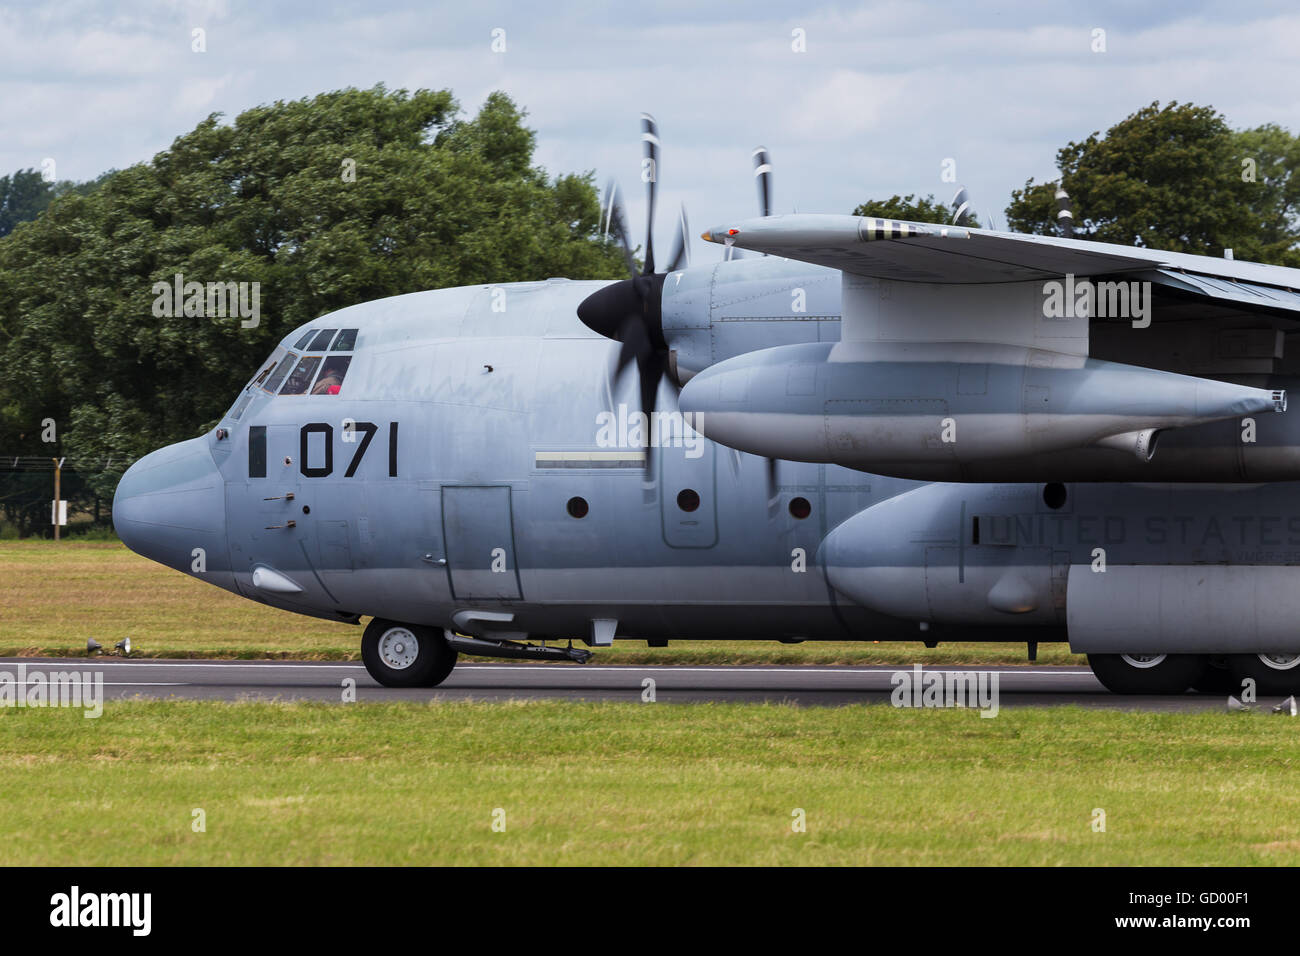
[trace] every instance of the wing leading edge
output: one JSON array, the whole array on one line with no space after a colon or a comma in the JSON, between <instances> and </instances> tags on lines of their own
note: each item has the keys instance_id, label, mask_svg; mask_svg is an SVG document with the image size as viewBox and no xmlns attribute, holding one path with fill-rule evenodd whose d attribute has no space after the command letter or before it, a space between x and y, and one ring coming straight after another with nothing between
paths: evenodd
<instances>
[{"instance_id":1,"label":"wing leading edge","mask_svg":"<svg viewBox=\"0 0 1300 956\"><path fill-rule=\"evenodd\" d=\"M1181 273L1191 273L1218 281L1185 280L1183 289L1207 296L1263 306L1294 309L1293 296L1262 291L1229 288L1244 283L1300 293L1300 269L1072 239L844 215L799 214L746 220L703 233L707 240L838 269L855 276L903 281L952 284L979 284L1050 279L1068 275L1096 276L1155 271L1160 275L1146 277L1173 286Z\"/></svg>"}]
</instances>

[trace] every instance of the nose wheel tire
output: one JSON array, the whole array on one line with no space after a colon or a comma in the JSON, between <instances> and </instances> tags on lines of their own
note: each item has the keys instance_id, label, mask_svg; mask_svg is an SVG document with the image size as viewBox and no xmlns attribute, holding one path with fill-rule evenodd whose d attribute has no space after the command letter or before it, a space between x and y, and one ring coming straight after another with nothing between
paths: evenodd
<instances>
[{"instance_id":1,"label":"nose wheel tire","mask_svg":"<svg viewBox=\"0 0 1300 956\"><path fill-rule=\"evenodd\" d=\"M448 646L440 630L426 626L406 624L376 618L369 623L362 638L362 658L369 675L384 687L433 687L445 680L455 666L459 653Z\"/></svg>"},{"instance_id":2,"label":"nose wheel tire","mask_svg":"<svg viewBox=\"0 0 1300 956\"><path fill-rule=\"evenodd\" d=\"M1204 673L1205 660L1197 655L1161 654L1088 654L1089 664L1098 680L1113 693L1129 695L1140 694L1180 694L1188 690Z\"/></svg>"},{"instance_id":3,"label":"nose wheel tire","mask_svg":"<svg viewBox=\"0 0 1300 956\"><path fill-rule=\"evenodd\" d=\"M1290 695L1300 693L1300 654L1273 653L1269 654L1251 654L1231 655L1228 660L1228 668L1233 676L1237 694L1241 691L1243 681L1254 680L1257 694L1270 695Z\"/></svg>"}]
</instances>

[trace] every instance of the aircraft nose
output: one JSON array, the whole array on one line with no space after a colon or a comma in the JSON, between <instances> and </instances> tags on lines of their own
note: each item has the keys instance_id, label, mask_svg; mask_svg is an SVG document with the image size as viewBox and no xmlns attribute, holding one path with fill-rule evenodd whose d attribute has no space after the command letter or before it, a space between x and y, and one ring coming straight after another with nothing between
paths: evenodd
<instances>
[{"instance_id":1,"label":"aircraft nose","mask_svg":"<svg viewBox=\"0 0 1300 956\"><path fill-rule=\"evenodd\" d=\"M121 478L113 499L113 522L118 535L131 550L154 561L225 587L230 566L225 525L224 485L205 438L196 438L154 451L133 464Z\"/></svg>"}]
</instances>

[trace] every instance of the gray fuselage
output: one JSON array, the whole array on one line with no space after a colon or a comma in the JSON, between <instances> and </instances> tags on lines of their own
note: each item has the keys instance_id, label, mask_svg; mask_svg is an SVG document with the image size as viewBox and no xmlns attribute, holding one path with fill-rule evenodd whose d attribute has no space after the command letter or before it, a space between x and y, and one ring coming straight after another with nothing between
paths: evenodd
<instances>
[{"instance_id":1,"label":"gray fuselage","mask_svg":"<svg viewBox=\"0 0 1300 956\"><path fill-rule=\"evenodd\" d=\"M1038 484L934 484L868 474L835 465L781 461L772 497L765 460L709 441L692 431L674 432L654 452L650 482L628 421L639 409L633 376L610 384L618 344L589 331L575 316L576 305L606 282L550 281L422 292L350 307L296 329L276 349L280 360L312 329L357 329L350 367L337 394L273 395L251 382L217 430L142 458L123 478L114 503L114 523L127 546L159 562L273 607L350 623L369 615L494 637L588 638L595 620L616 620L618 637L666 639L1065 639L1072 575L1094 568L1101 547L1112 576L1131 566L1288 567L1300 561L1300 518L1292 518L1295 484L1186 485L1084 484L1063 486L1059 503ZM731 318L686 330L697 366L766 346L837 341L839 290L834 271L781 260L750 259L690 271L687 282L696 297L731 289ZM793 317L783 308L795 283L806 290L810 307ZM659 412L676 414L676 389L666 380L660 385ZM1199 651L1233 649L1229 634L1223 647L1201 640ZM673 321L665 291L665 329ZM765 313L763 296L782 306Z\"/></svg>"}]
</instances>

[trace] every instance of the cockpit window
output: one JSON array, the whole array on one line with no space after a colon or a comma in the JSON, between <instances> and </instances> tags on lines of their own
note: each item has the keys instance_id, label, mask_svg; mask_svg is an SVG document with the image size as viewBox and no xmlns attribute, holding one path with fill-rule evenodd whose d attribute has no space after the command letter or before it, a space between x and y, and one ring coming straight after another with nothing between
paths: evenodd
<instances>
[{"instance_id":1,"label":"cockpit window","mask_svg":"<svg viewBox=\"0 0 1300 956\"><path fill-rule=\"evenodd\" d=\"M322 351L326 350L337 329L321 329L313 340L307 350L310 351Z\"/></svg>"},{"instance_id":2,"label":"cockpit window","mask_svg":"<svg viewBox=\"0 0 1300 956\"><path fill-rule=\"evenodd\" d=\"M255 394L251 389L246 389L229 413L227 417L234 421L238 421L251 402Z\"/></svg>"},{"instance_id":3,"label":"cockpit window","mask_svg":"<svg viewBox=\"0 0 1300 956\"><path fill-rule=\"evenodd\" d=\"M354 350L359 329L309 329L298 339L293 351L284 351L283 347L277 349L260 372L247 387L246 392L256 387L273 394L288 395L336 395L340 393L353 357L350 353ZM302 354L304 350L323 354Z\"/></svg>"},{"instance_id":4,"label":"cockpit window","mask_svg":"<svg viewBox=\"0 0 1300 956\"><path fill-rule=\"evenodd\" d=\"M304 356L293 369L280 392L279 395L296 395L305 393L315 375L318 366L321 360L319 356Z\"/></svg>"},{"instance_id":5,"label":"cockpit window","mask_svg":"<svg viewBox=\"0 0 1300 956\"><path fill-rule=\"evenodd\" d=\"M289 352L274 369L266 381L261 387L266 391L274 394L289 371L297 361L298 355L293 352Z\"/></svg>"},{"instance_id":6,"label":"cockpit window","mask_svg":"<svg viewBox=\"0 0 1300 956\"><path fill-rule=\"evenodd\" d=\"M253 386L261 386L262 384L276 367L278 363L278 357L273 357L272 359L255 378L251 384Z\"/></svg>"},{"instance_id":7,"label":"cockpit window","mask_svg":"<svg viewBox=\"0 0 1300 956\"><path fill-rule=\"evenodd\" d=\"M351 361L351 356L326 356L321 373L311 392L312 395L335 395L339 393Z\"/></svg>"}]
</instances>

